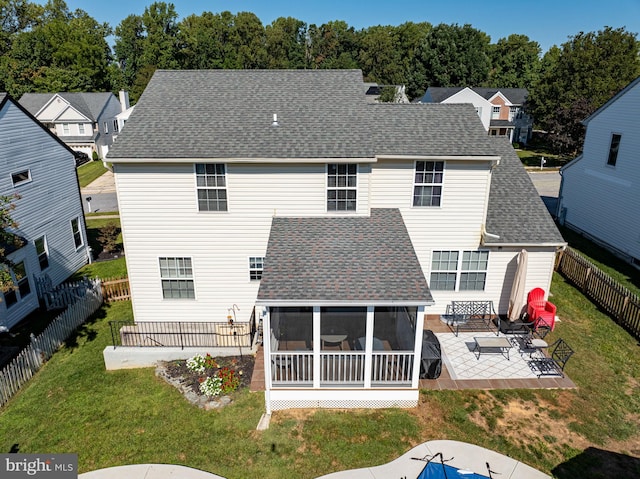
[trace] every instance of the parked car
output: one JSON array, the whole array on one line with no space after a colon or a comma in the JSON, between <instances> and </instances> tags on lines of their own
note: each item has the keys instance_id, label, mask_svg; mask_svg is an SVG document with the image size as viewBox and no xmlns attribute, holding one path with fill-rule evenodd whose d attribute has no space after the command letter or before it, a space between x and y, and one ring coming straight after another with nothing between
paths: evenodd
<instances>
[{"instance_id":1,"label":"parked car","mask_svg":"<svg viewBox=\"0 0 640 479\"><path fill-rule=\"evenodd\" d=\"M90 161L90 157L85 153L80 151L75 151L74 153L76 165L76 168Z\"/></svg>"}]
</instances>

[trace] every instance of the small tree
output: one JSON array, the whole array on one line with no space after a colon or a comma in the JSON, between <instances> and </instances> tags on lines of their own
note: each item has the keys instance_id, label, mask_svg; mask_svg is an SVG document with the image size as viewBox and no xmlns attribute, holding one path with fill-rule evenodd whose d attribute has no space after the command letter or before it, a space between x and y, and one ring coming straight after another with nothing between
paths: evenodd
<instances>
[{"instance_id":1,"label":"small tree","mask_svg":"<svg viewBox=\"0 0 640 479\"><path fill-rule=\"evenodd\" d=\"M107 253L111 253L117 251L119 248L118 237L120 233L120 229L115 223L111 222L99 228L99 233L97 237L97 240L102 247L103 251Z\"/></svg>"},{"instance_id":2,"label":"small tree","mask_svg":"<svg viewBox=\"0 0 640 479\"><path fill-rule=\"evenodd\" d=\"M14 201L20 198L19 195L0 195L0 290L5 291L15 287L10 273L10 269L13 265L7 256L10 252L20 248L24 245L24 239L8 230L11 228L17 228L17 224L13 219L11 215L15 207Z\"/></svg>"}]
</instances>

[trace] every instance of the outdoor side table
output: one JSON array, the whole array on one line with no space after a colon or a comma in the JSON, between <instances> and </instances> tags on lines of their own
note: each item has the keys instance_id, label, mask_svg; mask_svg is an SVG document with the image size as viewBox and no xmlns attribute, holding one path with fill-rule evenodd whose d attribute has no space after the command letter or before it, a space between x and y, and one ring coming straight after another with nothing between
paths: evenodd
<instances>
[{"instance_id":1,"label":"outdoor side table","mask_svg":"<svg viewBox=\"0 0 640 479\"><path fill-rule=\"evenodd\" d=\"M510 360L509 355L509 351L512 346L509 340L504 337L474 337L475 342L474 351L479 361L481 353L499 353L506 357L507 360Z\"/></svg>"}]
</instances>

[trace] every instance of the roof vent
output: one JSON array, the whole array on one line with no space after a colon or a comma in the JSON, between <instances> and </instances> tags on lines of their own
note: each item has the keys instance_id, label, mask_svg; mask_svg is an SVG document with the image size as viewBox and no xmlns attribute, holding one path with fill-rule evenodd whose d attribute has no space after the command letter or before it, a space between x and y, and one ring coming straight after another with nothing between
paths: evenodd
<instances>
[{"instance_id":1,"label":"roof vent","mask_svg":"<svg viewBox=\"0 0 640 479\"><path fill-rule=\"evenodd\" d=\"M279 126L278 119L278 117L276 113L273 114L272 126Z\"/></svg>"}]
</instances>

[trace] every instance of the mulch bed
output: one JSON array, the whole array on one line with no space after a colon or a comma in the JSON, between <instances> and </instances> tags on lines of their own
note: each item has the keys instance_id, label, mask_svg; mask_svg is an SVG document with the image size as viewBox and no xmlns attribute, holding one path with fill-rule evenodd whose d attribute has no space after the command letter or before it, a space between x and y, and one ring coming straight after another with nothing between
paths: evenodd
<instances>
[{"instance_id":1,"label":"mulch bed","mask_svg":"<svg viewBox=\"0 0 640 479\"><path fill-rule=\"evenodd\" d=\"M223 367L228 367L239 373L242 372L240 376L241 380L239 388L248 387L251 381L254 363L254 356L250 355L242 355L244 356L216 357L215 360L221 369ZM214 370L209 370L202 374L190 371L187 367L184 360L167 362L167 371L173 378L182 378L182 383L190 387L195 393L199 394L200 379L204 379L209 375L213 375Z\"/></svg>"}]
</instances>

